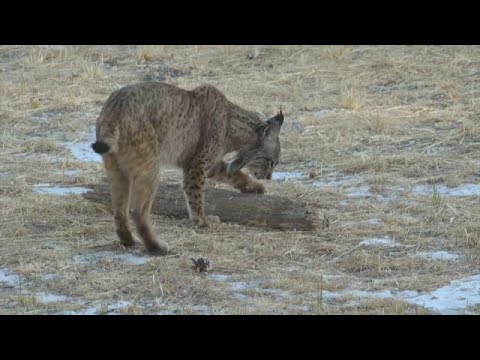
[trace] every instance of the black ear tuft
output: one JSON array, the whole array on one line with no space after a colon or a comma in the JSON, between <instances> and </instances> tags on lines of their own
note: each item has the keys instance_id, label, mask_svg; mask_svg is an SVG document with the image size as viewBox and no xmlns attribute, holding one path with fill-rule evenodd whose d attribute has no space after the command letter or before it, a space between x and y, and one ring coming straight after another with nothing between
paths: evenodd
<instances>
[{"instance_id":1,"label":"black ear tuft","mask_svg":"<svg viewBox=\"0 0 480 360\"><path fill-rule=\"evenodd\" d=\"M280 106L280 110L279 112L276 116L277 120L280 124L281 125L283 124L284 118L281 108Z\"/></svg>"},{"instance_id":2,"label":"black ear tuft","mask_svg":"<svg viewBox=\"0 0 480 360\"><path fill-rule=\"evenodd\" d=\"M271 118L267 121L267 124L272 125L278 126L279 128L283 124L284 118L283 114L280 109L280 112L275 116Z\"/></svg>"}]
</instances>

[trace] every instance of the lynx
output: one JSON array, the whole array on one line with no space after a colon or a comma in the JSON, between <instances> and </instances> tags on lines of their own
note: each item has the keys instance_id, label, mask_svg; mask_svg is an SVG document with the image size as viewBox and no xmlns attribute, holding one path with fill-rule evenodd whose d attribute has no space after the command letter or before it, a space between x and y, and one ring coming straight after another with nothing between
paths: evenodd
<instances>
[{"instance_id":1,"label":"lynx","mask_svg":"<svg viewBox=\"0 0 480 360\"><path fill-rule=\"evenodd\" d=\"M232 103L215 86L203 85L190 91L160 82L145 82L124 87L112 93L104 105L96 123L96 141L92 146L93 150L101 155L110 185L116 232L122 245L126 247L134 245L128 217L131 204L134 222L146 248L151 253L165 255L168 251L167 243L156 238L152 229L150 213L158 184L159 166L172 165L183 169L183 188L190 218L200 226L209 226L209 221L204 212L204 197L207 178L226 183L245 193L265 193L260 179L271 179L273 169L279 161L280 151L279 132L284 119L282 111L267 121L262 120L259 113L248 111ZM226 154L234 154L231 161L224 160ZM244 172L242 168L250 170L251 176Z\"/></svg>"}]
</instances>

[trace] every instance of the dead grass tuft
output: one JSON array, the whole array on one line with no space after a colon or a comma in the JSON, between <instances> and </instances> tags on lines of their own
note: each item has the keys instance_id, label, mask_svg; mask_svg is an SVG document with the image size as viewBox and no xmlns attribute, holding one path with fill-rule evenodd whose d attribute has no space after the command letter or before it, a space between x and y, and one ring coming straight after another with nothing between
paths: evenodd
<instances>
[{"instance_id":1,"label":"dead grass tuft","mask_svg":"<svg viewBox=\"0 0 480 360\"><path fill-rule=\"evenodd\" d=\"M462 132L465 137L471 138L478 137L479 134L480 136L480 127L473 121L469 120L465 120L463 121L462 122Z\"/></svg>"},{"instance_id":2,"label":"dead grass tuft","mask_svg":"<svg viewBox=\"0 0 480 360\"><path fill-rule=\"evenodd\" d=\"M140 62L151 62L157 59L161 54L165 53L166 47L163 45L145 45L143 46L138 46L137 51L137 57Z\"/></svg>"},{"instance_id":3,"label":"dead grass tuft","mask_svg":"<svg viewBox=\"0 0 480 360\"><path fill-rule=\"evenodd\" d=\"M344 59L347 55L351 53L351 49L350 47L342 46L325 46L323 49L323 53L326 57L328 59L334 61L338 61Z\"/></svg>"},{"instance_id":4,"label":"dead grass tuft","mask_svg":"<svg viewBox=\"0 0 480 360\"><path fill-rule=\"evenodd\" d=\"M342 91L341 102L341 106L345 109L350 110L357 111L361 109L363 105L362 99L357 95L353 89L346 89Z\"/></svg>"}]
</instances>

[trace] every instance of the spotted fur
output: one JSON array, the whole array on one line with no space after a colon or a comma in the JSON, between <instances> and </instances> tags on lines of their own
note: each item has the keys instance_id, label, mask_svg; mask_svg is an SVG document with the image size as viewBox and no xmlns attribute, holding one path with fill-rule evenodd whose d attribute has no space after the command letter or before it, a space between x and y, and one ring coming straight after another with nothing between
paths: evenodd
<instances>
[{"instance_id":1,"label":"spotted fur","mask_svg":"<svg viewBox=\"0 0 480 360\"><path fill-rule=\"evenodd\" d=\"M207 85L200 86L190 91L160 82L148 82L127 86L114 92L107 100L96 123L96 141L91 147L102 156L107 175L110 182L116 231L123 246L132 246L134 242L128 220L129 208L133 208L133 219L147 249L152 253L167 254L169 245L155 237L150 220L150 211L158 184L159 167L164 164L173 165L184 170L183 187L190 216L200 226L209 225L204 210L204 196L207 177L229 184L243 192L265 193L262 183L240 170L247 166L258 179L270 179L274 166L279 162L280 146L278 137L283 118L282 112L267 121L263 121L258 113L246 110L232 103L215 87ZM224 162L224 155L235 152L231 162Z\"/></svg>"}]
</instances>

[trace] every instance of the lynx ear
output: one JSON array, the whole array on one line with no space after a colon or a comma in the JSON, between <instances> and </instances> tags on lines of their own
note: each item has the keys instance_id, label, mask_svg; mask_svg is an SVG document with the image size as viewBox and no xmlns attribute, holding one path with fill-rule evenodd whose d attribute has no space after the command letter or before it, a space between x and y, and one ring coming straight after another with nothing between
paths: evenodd
<instances>
[{"instance_id":1,"label":"lynx ear","mask_svg":"<svg viewBox=\"0 0 480 360\"><path fill-rule=\"evenodd\" d=\"M280 109L280 112L275 116L271 118L263 125L259 128L262 138L266 137L270 132L274 131L279 132L284 120L284 117L282 112Z\"/></svg>"},{"instance_id":2,"label":"lynx ear","mask_svg":"<svg viewBox=\"0 0 480 360\"><path fill-rule=\"evenodd\" d=\"M283 123L284 119L284 117L280 106L280 110L279 112L274 118L280 125L280 127Z\"/></svg>"},{"instance_id":3,"label":"lynx ear","mask_svg":"<svg viewBox=\"0 0 480 360\"><path fill-rule=\"evenodd\" d=\"M275 116L271 118L267 121L267 124L276 126L281 127L282 123L283 125L284 118L283 114L280 108L280 112Z\"/></svg>"}]
</instances>

